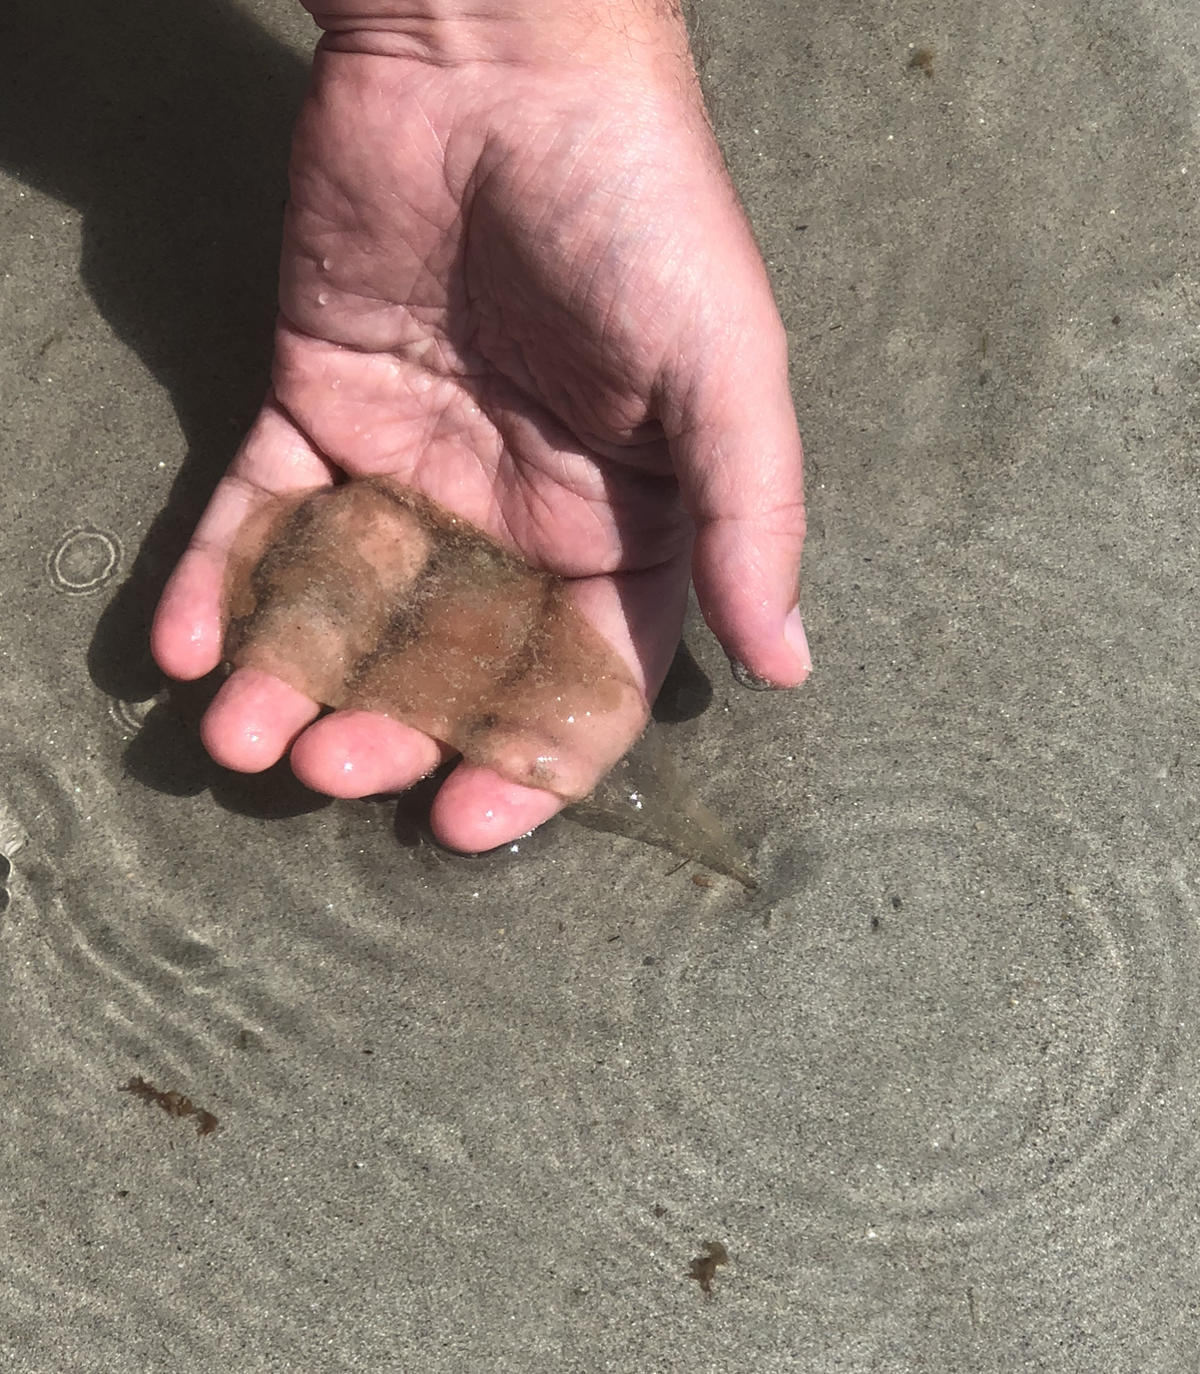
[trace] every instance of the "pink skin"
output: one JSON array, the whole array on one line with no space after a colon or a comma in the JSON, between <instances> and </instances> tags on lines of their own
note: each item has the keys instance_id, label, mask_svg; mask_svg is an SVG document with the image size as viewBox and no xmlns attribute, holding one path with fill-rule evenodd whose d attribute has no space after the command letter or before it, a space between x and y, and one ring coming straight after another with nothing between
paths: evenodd
<instances>
[{"instance_id":1,"label":"pink skin","mask_svg":"<svg viewBox=\"0 0 1200 1374\"><path fill-rule=\"evenodd\" d=\"M657 691L678 641L690 572L707 621L731 657L779 687L799 684L810 666L794 603L804 527L800 446L787 380L785 339L759 255L713 142L674 19L663 12L636 43L485 61L459 42L455 59L385 25L330 34L322 43L294 141L272 390L163 594L152 635L155 657L168 675L191 680L214 670L221 657L220 599L227 554L241 524L272 495L324 486L341 475L385 474L430 496L542 567L571 578L578 606L628 663L649 699ZM386 717L346 710L316 720L318 704L264 672L240 668L224 683L201 725L204 743L217 763L253 773L285 755L304 784L340 798L403 790L448 756L444 745ZM448 846L472 852L508 842L554 815L562 799L461 762L439 791L431 821Z\"/></svg>"}]
</instances>

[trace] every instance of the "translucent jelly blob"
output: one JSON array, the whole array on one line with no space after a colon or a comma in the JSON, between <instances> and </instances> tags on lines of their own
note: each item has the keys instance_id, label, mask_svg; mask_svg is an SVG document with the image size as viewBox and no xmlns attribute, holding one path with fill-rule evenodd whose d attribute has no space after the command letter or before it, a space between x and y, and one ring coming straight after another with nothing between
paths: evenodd
<instances>
[{"instance_id":1,"label":"translucent jelly blob","mask_svg":"<svg viewBox=\"0 0 1200 1374\"><path fill-rule=\"evenodd\" d=\"M375 478L276 500L246 523L231 557L225 592L225 656L232 665L267 671L327 707L375 711L411 725L515 782L548 790L568 800L584 797L638 736L648 717L648 704L625 663L572 604L566 580L534 569L485 534L415 493Z\"/></svg>"}]
</instances>

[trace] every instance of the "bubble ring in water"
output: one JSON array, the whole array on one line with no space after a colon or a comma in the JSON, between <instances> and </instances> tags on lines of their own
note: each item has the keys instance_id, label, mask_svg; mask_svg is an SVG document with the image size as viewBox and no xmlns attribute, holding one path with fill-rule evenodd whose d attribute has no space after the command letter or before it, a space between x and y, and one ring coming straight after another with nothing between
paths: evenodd
<instances>
[{"instance_id":1,"label":"bubble ring in water","mask_svg":"<svg viewBox=\"0 0 1200 1374\"><path fill-rule=\"evenodd\" d=\"M47 571L51 584L58 590L71 595L84 595L98 590L112 579L120 563L122 551L118 539L88 523L67 532L47 558Z\"/></svg>"},{"instance_id":2,"label":"bubble ring in water","mask_svg":"<svg viewBox=\"0 0 1200 1374\"><path fill-rule=\"evenodd\" d=\"M165 693L159 693L149 699L138 700L113 697L109 699L108 709L110 717L120 730L127 735L137 735L142 729L151 710L164 699Z\"/></svg>"}]
</instances>

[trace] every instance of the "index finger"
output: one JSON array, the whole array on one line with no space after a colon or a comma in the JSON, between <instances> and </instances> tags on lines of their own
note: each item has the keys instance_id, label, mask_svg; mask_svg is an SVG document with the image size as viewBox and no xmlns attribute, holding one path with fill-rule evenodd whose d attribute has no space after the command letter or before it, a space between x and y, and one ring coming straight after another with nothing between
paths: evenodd
<instances>
[{"instance_id":1,"label":"index finger","mask_svg":"<svg viewBox=\"0 0 1200 1374\"><path fill-rule=\"evenodd\" d=\"M213 670L221 660L223 636L222 596L231 551L236 541L243 542L247 523L275 508L278 498L332 485L334 473L329 463L310 443L273 399L266 401L227 472L218 485L184 553L168 581L159 602L151 633L152 655L162 670L174 679L193 680Z\"/></svg>"}]
</instances>

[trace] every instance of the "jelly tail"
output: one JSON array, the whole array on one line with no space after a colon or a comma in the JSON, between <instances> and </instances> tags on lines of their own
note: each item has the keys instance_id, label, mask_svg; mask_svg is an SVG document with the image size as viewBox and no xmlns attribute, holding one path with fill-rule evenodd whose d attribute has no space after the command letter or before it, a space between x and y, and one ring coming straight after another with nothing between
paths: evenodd
<instances>
[{"instance_id":1,"label":"jelly tail","mask_svg":"<svg viewBox=\"0 0 1200 1374\"><path fill-rule=\"evenodd\" d=\"M737 842L711 810L703 804L671 758L662 730L653 724L588 797L568 808L565 815L592 830L619 835L652 845L735 880L751 892L759 887L745 848Z\"/></svg>"}]
</instances>

